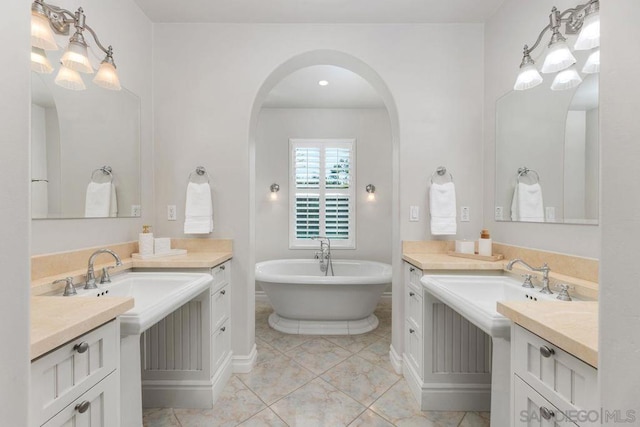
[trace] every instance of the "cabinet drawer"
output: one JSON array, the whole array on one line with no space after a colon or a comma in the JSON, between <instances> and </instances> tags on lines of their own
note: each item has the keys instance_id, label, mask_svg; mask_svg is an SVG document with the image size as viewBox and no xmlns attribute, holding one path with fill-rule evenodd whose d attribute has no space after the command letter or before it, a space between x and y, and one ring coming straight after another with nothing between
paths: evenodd
<instances>
[{"instance_id":1,"label":"cabinet drawer","mask_svg":"<svg viewBox=\"0 0 640 427\"><path fill-rule=\"evenodd\" d=\"M405 324L405 356L408 362L421 378L423 374L422 351L423 348L422 343L422 336L419 335L411 323L407 321Z\"/></svg>"},{"instance_id":2,"label":"cabinet drawer","mask_svg":"<svg viewBox=\"0 0 640 427\"><path fill-rule=\"evenodd\" d=\"M119 340L117 324L114 320L86 334L39 358L31 363L31 419L32 425L41 425L60 411L116 369L119 361Z\"/></svg>"},{"instance_id":3,"label":"cabinet drawer","mask_svg":"<svg viewBox=\"0 0 640 427\"><path fill-rule=\"evenodd\" d=\"M212 331L211 343L212 347L212 372L216 372L226 358L230 351L231 346L230 333L231 332L229 328L230 322L228 318L222 326Z\"/></svg>"},{"instance_id":4,"label":"cabinet drawer","mask_svg":"<svg viewBox=\"0 0 640 427\"><path fill-rule=\"evenodd\" d=\"M215 292L223 286L229 283L230 267L230 262L228 261L223 264L218 266L211 269L211 275L213 276L213 280L211 288L212 292Z\"/></svg>"},{"instance_id":5,"label":"cabinet drawer","mask_svg":"<svg viewBox=\"0 0 640 427\"><path fill-rule=\"evenodd\" d=\"M422 276L422 270L412 265L407 263L406 266L406 272L407 276L405 280L411 285L419 289L421 286L420 280Z\"/></svg>"},{"instance_id":6,"label":"cabinet drawer","mask_svg":"<svg viewBox=\"0 0 640 427\"><path fill-rule=\"evenodd\" d=\"M423 302L422 293L410 286L407 286L405 290L405 300L406 320L412 324L412 328L415 329L418 335L422 336L423 312Z\"/></svg>"},{"instance_id":7,"label":"cabinet drawer","mask_svg":"<svg viewBox=\"0 0 640 427\"><path fill-rule=\"evenodd\" d=\"M589 365L520 326L514 325L512 341L514 358L514 372L563 412L599 410L597 387L597 370Z\"/></svg>"},{"instance_id":8,"label":"cabinet drawer","mask_svg":"<svg viewBox=\"0 0 640 427\"><path fill-rule=\"evenodd\" d=\"M221 327L223 322L230 316L230 303L229 286L225 285L211 296L211 326L213 331Z\"/></svg>"},{"instance_id":9,"label":"cabinet drawer","mask_svg":"<svg viewBox=\"0 0 640 427\"><path fill-rule=\"evenodd\" d=\"M563 426L568 427L575 427L578 425L571 421L556 407L543 397L516 375L514 375L514 419L512 425L516 426L537 427Z\"/></svg>"}]
</instances>

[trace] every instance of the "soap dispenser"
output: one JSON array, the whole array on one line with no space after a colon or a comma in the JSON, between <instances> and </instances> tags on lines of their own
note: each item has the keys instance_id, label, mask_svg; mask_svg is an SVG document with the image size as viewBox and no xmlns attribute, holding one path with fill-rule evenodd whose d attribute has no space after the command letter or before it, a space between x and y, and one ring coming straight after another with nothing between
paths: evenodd
<instances>
[{"instance_id":1,"label":"soap dispenser","mask_svg":"<svg viewBox=\"0 0 640 427\"><path fill-rule=\"evenodd\" d=\"M478 243L478 254L485 256L492 256L492 240L490 237L489 231L486 229L482 229Z\"/></svg>"},{"instance_id":2,"label":"soap dispenser","mask_svg":"<svg viewBox=\"0 0 640 427\"><path fill-rule=\"evenodd\" d=\"M154 252L154 238L153 233L150 232L151 226L147 225L143 225L143 232L139 234L139 255L152 255Z\"/></svg>"}]
</instances>

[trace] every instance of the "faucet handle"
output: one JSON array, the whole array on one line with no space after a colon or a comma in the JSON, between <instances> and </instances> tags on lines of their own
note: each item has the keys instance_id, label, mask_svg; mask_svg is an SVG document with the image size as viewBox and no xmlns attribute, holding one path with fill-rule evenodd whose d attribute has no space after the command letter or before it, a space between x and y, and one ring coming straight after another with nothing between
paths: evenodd
<instances>
[{"instance_id":1,"label":"faucet handle","mask_svg":"<svg viewBox=\"0 0 640 427\"><path fill-rule=\"evenodd\" d=\"M116 267L114 266L107 266L102 268L102 276L100 282L100 284L109 283L111 283L111 280L110 275L108 270L113 269Z\"/></svg>"},{"instance_id":2,"label":"faucet handle","mask_svg":"<svg viewBox=\"0 0 640 427\"><path fill-rule=\"evenodd\" d=\"M61 282L65 282L65 287L64 291L63 296L69 296L76 295L77 293L73 283L73 277L65 277L67 278L56 280L51 284L63 283Z\"/></svg>"},{"instance_id":3,"label":"faucet handle","mask_svg":"<svg viewBox=\"0 0 640 427\"><path fill-rule=\"evenodd\" d=\"M524 278L524 283L523 281L522 287L527 288L534 288L532 281L532 278L536 278L536 276L532 274L524 274L520 275Z\"/></svg>"},{"instance_id":4,"label":"faucet handle","mask_svg":"<svg viewBox=\"0 0 640 427\"><path fill-rule=\"evenodd\" d=\"M575 289L575 288L567 284L558 284L557 286L560 290L556 298L562 301L572 301L572 299L568 292L570 288L571 289Z\"/></svg>"}]
</instances>

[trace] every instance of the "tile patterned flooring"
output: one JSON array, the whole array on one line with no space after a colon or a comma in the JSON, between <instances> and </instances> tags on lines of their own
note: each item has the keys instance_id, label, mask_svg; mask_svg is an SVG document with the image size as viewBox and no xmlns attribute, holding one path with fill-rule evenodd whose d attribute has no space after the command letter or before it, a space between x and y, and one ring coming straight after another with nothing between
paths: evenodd
<instances>
[{"instance_id":1,"label":"tile patterned flooring","mask_svg":"<svg viewBox=\"0 0 640 427\"><path fill-rule=\"evenodd\" d=\"M379 328L367 334L351 336L305 336L284 334L269 328L267 319L272 310L269 304L256 302L256 340L258 355L256 365L250 373L233 375L213 409L183 409L161 408L144 410L144 427L201 427L224 426L259 427L263 426L280 427L381 427L398 426L489 427L489 414L481 412L441 412L420 410L403 377L396 374L390 364L388 356L391 336L391 303L381 302L375 313L380 321Z\"/></svg>"}]
</instances>

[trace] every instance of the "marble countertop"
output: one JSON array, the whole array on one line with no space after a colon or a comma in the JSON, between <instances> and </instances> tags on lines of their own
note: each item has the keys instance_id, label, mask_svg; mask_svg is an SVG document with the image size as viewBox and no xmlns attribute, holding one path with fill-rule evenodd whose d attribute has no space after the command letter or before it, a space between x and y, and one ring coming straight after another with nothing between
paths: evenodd
<instances>
[{"instance_id":1,"label":"marble countertop","mask_svg":"<svg viewBox=\"0 0 640 427\"><path fill-rule=\"evenodd\" d=\"M132 259L132 268L211 268L223 263L232 258L232 252L189 252L183 255L170 256L159 258L153 258L145 260L137 259Z\"/></svg>"},{"instance_id":2,"label":"marble countertop","mask_svg":"<svg viewBox=\"0 0 640 427\"><path fill-rule=\"evenodd\" d=\"M594 301L574 301L570 302L540 301L536 302L520 301L514 302L498 302L497 311L514 322L596 368L598 363L598 303Z\"/></svg>"},{"instance_id":3,"label":"marble countertop","mask_svg":"<svg viewBox=\"0 0 640 427\"><path fill-rule=\"evenodd\" d=\"M403 253L403 259L413 265L423 270L493 270L502 271L504 268L505 260L495 262L456 257L441 253Z\"/></svg>"},{"instance_id":4,"label":"marble countertop","mask_svg":"<svg viewBox=\"0 0 640 427\"><path fill-rule=\"evenodd\" d=\"M33 296L31 300L31 344L30 355L33 360L44 354L113 319L132 308L134 304L133 298L117 297L89 298L79 298L44 296Z\"/></svg>"}]
</instances>

